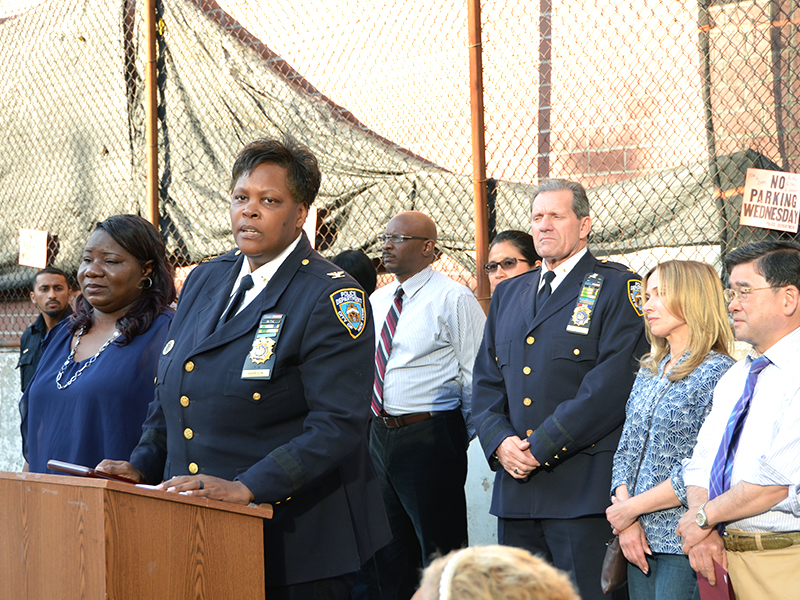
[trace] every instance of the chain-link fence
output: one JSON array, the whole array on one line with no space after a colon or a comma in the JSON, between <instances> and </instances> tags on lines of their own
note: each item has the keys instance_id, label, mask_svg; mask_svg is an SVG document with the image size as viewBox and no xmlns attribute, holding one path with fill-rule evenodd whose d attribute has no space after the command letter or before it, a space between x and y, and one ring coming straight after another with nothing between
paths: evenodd
<instances>
[{"instance_id":1,"label":"chain-link fence","mask_svg":"<svg viewBox=\"0 0 800 600\"><path fill-rule=\"evenodd\" d=\"M800 160L798 27L800 12L797 0L700 0L700 4L663 0L561 2L557 0L483 0L481 11L490 238L503 228L528 229L530 192L541 178L566 176L589 187L593 211L592 251L622 260L640 272L666 257L697 258L714 263L731 247L776 233L739 226L738 216L747 167L796 171ZM157 59L160 227L175 265L188 265L232 247L226 193L231 162L241 146L255 137L290 134L311 147L321 162L325 178L317 206L317 248L326 256L354 246L379 259L377 236L394 213L411 208L427 211L437 222L446 269L466 281L475 274L470 94L467 4L453 0L410 0L400 4L383 0L278 0L268 3L243 0L163 0L157 4ZM141 0L0 0L0 290L0 342L14 343L34 312L26 297L34 269L17 266L19 228L45 230L59 238L51 262L74 274L83 245L96 221L119 212L146 213L143 4Z\"/></svg>"}]
</instances>

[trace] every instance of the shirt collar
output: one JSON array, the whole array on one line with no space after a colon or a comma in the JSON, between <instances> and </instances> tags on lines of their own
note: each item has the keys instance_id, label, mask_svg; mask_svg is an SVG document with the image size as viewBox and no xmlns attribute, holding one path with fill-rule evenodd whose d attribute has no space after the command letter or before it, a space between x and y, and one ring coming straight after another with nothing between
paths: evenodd
<instances>
[{"instance_id":1,"label":"shirt collar","mask_svg":"<svg viewBox=\"0 0 800 600\"><path fill-rule=\"evenodd\" d=\"M245 256L235 285L232 287L231 296L235 293L242 278L248 274L251 274L254 282L254 289L263 289L269 281L274 275L289 255L294 251L300 240L301 234L274 259L257 268L255 271L251 271L249 262Z\"/></svg>"},{"instance_id":2,"label":"shirt collar","mask_svg":"<svg viewBox=\"0 0 800 600\"><path fill-rule=\"evenodd\" d=\"M551 284L551 288L554 290L557 286L571 271L588 251L588 247L586 245L583 249L563 262L554 269L548 269L543 261L542 266L542 275L546 272L552 270L555 274L555 278ZM540 288L543 284L544 278L540 276Z\"/></svg>"},{"instance_id":3,"label":"shirt collar","mask_svg":"<svg viewBox=\"0 0 800 600\"><path fill-rule=\"evenodd\" d=\"M401 284L398 281L396 287L402 286L404 295L408 297L413 297L414 294L422 288L432 275L433 271L432 267L429 265L421 271L409 278Z\"/></svg>"},{"instance_id":4,"label":"shirt collar","mask_svg":"<svg viewBox=\"0 0 800 600\"><path fill-rule=\"evenodd\" d=\"M766 356L770 362L782 370L787 369L797 369L797 355L800 348L800 326L774 344L761 355L752 347L747 356L748 364L760 356Z\"/></svg>"}]
</instances>

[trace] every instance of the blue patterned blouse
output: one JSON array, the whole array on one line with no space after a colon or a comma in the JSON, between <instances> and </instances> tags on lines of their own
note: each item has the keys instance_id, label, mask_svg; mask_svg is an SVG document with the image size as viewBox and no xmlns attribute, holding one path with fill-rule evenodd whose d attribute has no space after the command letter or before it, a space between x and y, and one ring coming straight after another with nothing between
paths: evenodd
<instances>
[{"instance_id":1,"label":"blue patterned blouse","mask_svg":"<svg viewBox=\"0 0 800 600\"><path fill-rule=\"evenodd\" d=\"M612 495L618 486L625 484L631 496L647 491L669 478L682 506L645 514L638 517L651 549L654 553L682 554L680 539L675 535L675 528L686 510L686 492L683 480L681 463L682 459L691 455L701 426L711 408L713 391L718 381L735 362L733 358L711 351L699 366L683 379L673 383L661 398L670 381L663 375L669 354L659 363L657 377L643 369L639 370L626 407L626 418L618 448L615 454L612 475ZM648 441L637 480L636 471L652 413L653 417ZM688 353L680 359L679 363L687 359ZM636 490L632 490L636 479Z\"/></svg>"}]
</instances>

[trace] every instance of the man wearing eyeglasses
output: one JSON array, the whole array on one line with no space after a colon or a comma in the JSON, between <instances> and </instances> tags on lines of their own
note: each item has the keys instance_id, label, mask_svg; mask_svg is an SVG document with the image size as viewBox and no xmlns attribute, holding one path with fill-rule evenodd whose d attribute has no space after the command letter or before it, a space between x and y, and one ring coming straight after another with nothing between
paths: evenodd
<instances>
[{"instance_id":1,"label":"man wearing eyeglasses","mask_svg":"<svg viewBox=\"0 0 800 600\"><path fill-rule=\"evenodd\" d=\"M637 368L634 359L646 351L641 308L641 279L624 265L596 259L586 248L591 228L589 200L581 184L554 178L537 187L532 202L532 232L536 250L543 258L542 267L522 274L498 286L491 301L484 339L476 361L473 393L474 419L481 444L492 469L496 471L491 512L498 517L498 542L538 553L571 576L584 600L605 598L599 585L603 555L610 533L602 518L609 501L612 462L624 419L624 410Z\"/></svg>"},{"instance_id":2,"label":"man wearing eyeglasses","mask_svg":"<svg viewBox=\"0 0 800 600\"><path fill-rule=\"evenodd\" d=\"M467 469L466 447L474 433L470 423L472 368L482 335L485 315L470 290L431 268L434 259L437 234L435 223L423 213L412 211L399 214L390 220L381 236L383 264L397 279L374 292L370 297L376 328L376 361L372 403L370 449L381 485L393 536L391 543L374 556L383 600L411 598L418 584L420 566L427 566L434 552L446 553L467 544L465 485Z\"/></svg>"},{"instance_id":3,"label":"man wearing eyeglasses","mask_svg":"<svg viewBox=\"0 0 800 600\"><path fill-rule=\"evenodd\" d=\"M737 339L753 345L747 357L729 370L714 389L713 407L699 433L693 456L683 463L689 509L676 528L694 569L716 584L713 559L728 569L738 599L795 598L800 588L800 490L800 342L800 245L784 241L765 241L742 246L724 258L731 288L724 290Z\"/></svg>"}]
</instances>

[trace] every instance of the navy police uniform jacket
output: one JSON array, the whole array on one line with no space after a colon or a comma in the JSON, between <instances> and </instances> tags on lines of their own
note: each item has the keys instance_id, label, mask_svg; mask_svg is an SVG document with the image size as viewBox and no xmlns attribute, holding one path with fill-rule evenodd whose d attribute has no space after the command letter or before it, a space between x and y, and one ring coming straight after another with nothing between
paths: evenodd
<instances>
[{"instance_id":1,"label":"navy police uniform jacket","mask_svg":"<svg viewBox=\"0 0 800 600\"><path fill-rule=\"evenodd\" d=\"M353 572L390 538L380 490L370 459L366 438L374 359L374 328L364 292L352 278L314 251L304 235L259 296L215 332L215 327L228 301L244 257L238 250L196 266L186 281L158 369L156 395L143 428L143 437L130 459L151 484L180 475L205 474L242 482L254 493L256 503L273 503L275 516L264 525L267 586L289 585ZM263 314L286 316L276 343L270 380L244 379L242 372ZM343 289L359 301L349 306L349 316L336 308Z\"/></svg>"},{"instance_id":2,"label":"navy police uniform jacket","mask_svg":"<svg viewBox=\"0 0 800 600\"><path fill-rule=\"evenodd\" d=\"M493 469L498 469L493 490L491 513L502 518L560 519L603 513L608 505L612 463L624 420L626 402L637 371L636 359L647 350L641 315L641 282L639 276L620 264L599 261L587 251L534 316L533 309L541 272L538 268L499 284L491 301L483 341L476 360L473 378L473 416L484 452ZM506 473L492 455L503 440L512 434L529 441L531 453L541 464L526 481L517 480ZM587 336L567 331L587 274L598 273L605 279L593 307Z\"/></svg>"}]
</instances>

